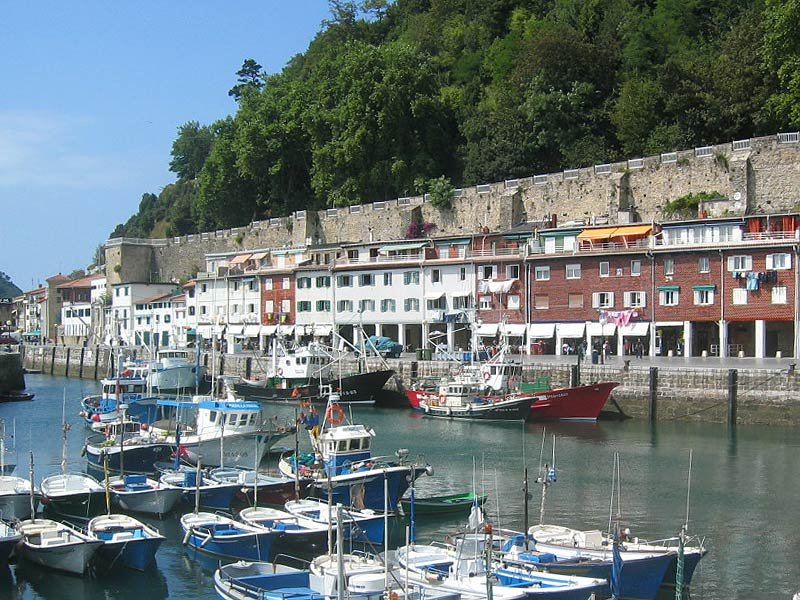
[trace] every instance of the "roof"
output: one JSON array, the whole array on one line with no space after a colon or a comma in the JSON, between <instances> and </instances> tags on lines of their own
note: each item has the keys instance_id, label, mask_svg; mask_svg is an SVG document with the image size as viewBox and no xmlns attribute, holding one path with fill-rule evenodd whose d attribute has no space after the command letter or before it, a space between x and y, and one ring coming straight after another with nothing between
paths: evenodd
<instances>
[{"instance_id":1,"label":"roof","mask_svg":"<svg viewBox=\"0 0 800 600\"><path fill-rule=\"evenodd\" d=\"M167 293L162 293L140 300L135 303L137 304L146 304L150 303L164 300L173 297L174 292L165 292Z\"/></svg>"},{"instance_id":2,"label":"roof","mask_svg":"<svg viewBox=\"0 0 800 600\"><path fill-rule=\"evenodd\" d=\"M66 281L69 281L69 278L59 273L59 274L46 279L47 283L58 283Z\"/></svg>"},{"instance_id":3,"label":"roof","mask_svg":"<svg viewBox=\"0 0 800 600\"><path fill-rule=\"evenodd\" d=\"M105 278L105 276L100 274L83 277L73 280L57 285L59 289L71 288L90 287L92 282L96 280Z\"/></svg>"}]
</instances>

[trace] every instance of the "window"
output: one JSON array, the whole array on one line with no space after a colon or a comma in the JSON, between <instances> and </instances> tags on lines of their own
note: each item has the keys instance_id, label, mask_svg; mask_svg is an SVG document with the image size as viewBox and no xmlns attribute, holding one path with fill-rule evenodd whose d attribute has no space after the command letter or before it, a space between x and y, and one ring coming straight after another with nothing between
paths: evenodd
<instances>
[{"instance_id":1,"label":"window","mask_svg":"<svg viewBox=\"0 0 800 600\"><path fill-rule=\"evenodd\" d=\"M674 259L670 258L664 258L663 262L664 274L665 276L669 276L674 275L675 269Z\"/></svg>"},{"instance_id":2,"label":"window","mask_svg":"<svg viewBox=\"0 0 800 600\"><path fill-rule=\"evenodd\" d=\"M304 289L311 288L311 278L309 277L301 277L297 279L297 285L298 289Z\"/></svg>"},{"instance_id":3,"label":"window","mask_svg":"<svg viewBox=\"0 0 800 600\"><path fill-rule=\"evenodd\" d=\"M566 264L566 279L581 279L581 266L580 262L575 264Z\"/></svg>"},{"instance_id":4,"label":"window","mask_svg":"<svg viewBox=\"0 0 800 600\"><path fill-rule=\"evenodd\" d=\"M519 279L520 268L519 265L507 265L506 268L506 279Z\"/></svg>"},{"instance_id":5,"label":"window","mask_svg":"<svg viewBox=\"0 0 800 600\"><path fill-rule=\"evenodd\" d=\"M544 310L549 309L549 296L545 294L534 294L534 308L538 310Z\"/></svg>"},{"instance_id":6,"label":"window","mask_svg":"<svg viewBox=\"0 0 800 600\"><path fill-rule=\"evenodd\" d=\"M404 273L404 285L419 285L419 271L408 271Z\"/></svg>"},{"instance_id":7,"label":"window","mask_svg":"<svg viewBox=\"0 0 800 600\"><path fill-rule=\"evenodd\" d=\"M371 286L375 286L374 279L374 274L361 274L359 277L359 285L362 287Z\"/></svg>"},{"instance_id":8,"label":"window","mask_svg":"<svg viewBox=\"0 0 800 600\"><path fill-rule=\"evenodd\" d=\"M195 316L196 312L195 307L193 306L189 306L188 308L188 312L189 316Z\"/></svg>"},{"instance_id":9,"label":"window","mask_svg":"<svg viewBox=\"0 0 800 600\"><path fill-rule=\"evenodd\" d=\"M375 301L371 299L361 299L359 302L359 312L375 312Z\"/></svg>"},{"instance_id":10,"label":"window","mask_svg":"<svg viewBox=\"0 0 800 600\"><path fill-rule=\"evenodd\" d=\"M452 300L452 306L454 310L465 309L472 308L472 295L467 295L465 296L454 296Z\"/></svg>"},{"instance_id":11,"label":"window","mask_svg":"<svg viewBox=\"0 0 800 600\"><path fill-rule=\"evenodd\" d=\"M337 312L353 312L353 304L352 300L338 300L337 303Z\"/></svg>"},{"instance_id":12,"label":"window","mask_svg":"<svg viewBox=\"0 0 800 600\"><path fill-rule=\"evenodd\" d=\"M642 291L631 291L624 293L624 307L627 308L646 307L646 293Z\"/></svg>"},{"instance_id":13,"label":"window","mask_svg":"<svg viewBox=\"0 0 800 600\"><path fill-rule=\"evenodd\" d=\"M404 312L419 312L420 307L418 302L420 302L418 298L406 298L404 301Z\"/></svg>"},{"instance_id":14,"label":"window","mask_svg":"<svg viewBox=\"0 0 800 600\"><path fill-rule=\"evenodd\" d=\"M594 292L593 295L593 308L610 308L614 306L614 292Z\"/></svg>"},{"instance_id":15,"label":"window","mask_svg":"<svg viewBox=\"0 0 800 600\"><path fill-rule=\"evenodd\" d=\"M507 295L507 309L514 309L518 310L520 307L520 296L515 294L513 295Z\"/></svg>"},{"instance_id":16,"label":"window","mask_svg":"<svg viewBox=\"0 0 800 600\"><path fill-rule=\"evenodd\" d=\"M331 308L331 301L327 300L317 300L316 303L316 312L330 312Z\"/></svg>"},{"instance_id":17,"label":"window","mask_svg":"<svg viewBox=\"0 0 800 600\"><path fill-rule=\"evenodd\" d=\"M247 306L247 312L251 314L255 312L255 306L253 303L249 303Z\"/></svg>"},{"instance_id":18,"label":"window","mask_svg":"<svg viewBox=\"0 0 800 600\"><path fill-rule=\"evenodd\" d=\"M709 257L705 256L698 257L698 273L710 273L710 266Z\"/></svg>"},{"instance_id":19,"label":"window","mask_svg":"<svg viewBox=\"0 0 800 600\"><path fill-rule=\"evenodd\" d=\"M273 288L273 281L271 277L268 277L264 278L264 290L267 291L271 291Z\"/></svg>"},{"instance_id":20,"label":"window","mask_svg":"<svg viewBox=\"0 0 800 600\"><path fill-rule=\"evenodd\" d=\"M735 305L743 305L748 303L748 290L745 288L733 288L732 293L732 303Z\"/></svg>"},{"instance_id":21,"label":"window","mask_svg":"<svg viewBox=\"0 0 800 600\"><path fill-rule=\"evenodd\" d=\"M232 281L233 287L233 291L238 291L239 289L239 281L234 281L233 283Z\"/></svg>"},{"instance_id":22,"label":"window","mask_svg":"<svg viewBox=\"0 0 800 600\"><path fill-rule=\"evenodd\" d=\"M584 304L584 298L583 294L575 293L569 293L568 296L568 308L583 308Z\"/></svg>"},{"instance_id":23,"label":"window","mask_svg":"<svg viewBox=\"0 0 800 600\"><path fill-rule=\"evenodd\" d=\"M772 304L787 304L787 290L786 286L772 286L771 300Z\"/></svg>"},{"instance_id":24,"label":"window","mask_svg":"<svg viewBox=\"0 0 800 600\"><path fill-rule=\"evenodd\" d=\"M679 291L670 289L671 290L659 290L659 304L662 306L677 306L679 303Z\"/></svg>"},{"instance_id":25,"label":"window","mask_svg":"<svg viewBox=\"0 0 800 600\"><path fill-rule=\"evenodd\" d=\"M466 267L461 267L459 271L459 278L461 281L465 281L466 279Z\"/></svg>"},{"instance_id":26,"label":"window","mask_svg":"<svg viewBox=\"0 0 800 600\"><path fill-rule=\"evenodd\" d=\"M248 290L251 291L256 291L256 283L254 279L253 279L249 281L248 282Z\"/></svg>"},{"instance_id":27,"label":"window","mask_svg":"<svg viewBox=\"0 0 800 600\"><path fill-rule=\"evenodd\" d=\"M437 283L441 281L441 271L438 269L433 269L431 272L431 282L433 283Z\"/></svg>"},{"instance_id":28,"label":"window","mask_svg":"<svg viewBox=\"0 0 800 600\"><path fill-rule=\"evenodd\" d=\"M298 301L297 304L297 312L311 312L311 305L312 307L311 301Z\"/></svg>"},{"instance_id":29,"label":"window","mask_svg":"<svg viewBox=\"0 0 800 600\"><path fill-rule=\"evenodd\" d=\"M286 290L290 289L291 285L291 279L288 277L284 277L282 280L282 289Z\"/></svg>"},{"instance_id":30,"label":"window","mask_svg":"<svg viewBox=\"0 0 800 600\"><path fill-rule=\"evenodd\" d=\"M610 263L606 261L604 261L599 263L599 273L600 277L608 277L610 273Z\"/></svg>"},{"instance_id":31,"label":"window","mask_svg":"<svg viewBox=\"0 0 800 600\"><path fill-rule=\"evenodd\" d=\"M201 292L203 293L207 292L207 285L206 283L202 283L201 286Z\"/></svg>"},{"instance_id":32,"label":"window","mask_svg":"<svg viewBox=\"0 0 800 600\"><path fill-rule=\"evenodd\" d=\"M778 254L771 254L766 256L766 270L785 270L791 268L791 256L787 253L780 253Z\"/></svg>"},{"instance_id":33,"label":"window","mask_svg":"<svg viewBox=\"0 0 800 600\"><path fill-rule=\"evenodd\" d=\"M237 304L232 304L231 314L235 314L234 315L239 313L239 305Z\"/></svg>"},{"instance_id":34,"label":"window","mask_svg":"<svg viewBox=\"0 0 800 600\"><path fill-rule=\"evenodd\" d=\"M396 301L393 299L382 299L381 302L381 312L396 312Z\"/></svg>"},{"instance_id":35,"label":"window","mask_svg":"<svg viewBox=\"0 0 800 600\"><path fill-rule=\"evenodd\" d=\"M266 300L264 304L264 311L267 313L273 313L274 311L274 300Z\"/></svg>"},{"instance_id":36,"label":"window","mask_svg":"<svg viewBox=\"0 0 800 600\"><path fill-rule=\"evenodd\" d=\"M736 255L728 257L728 262L727 271L752 271L752 257L748 255Z\"/></svg>"},{"instance_id":37,"label":"window","mask_svg":"<svg viewBox=\"0 0 800 600\"><path fill-rule=\"evenodd\" d=\"M347 258L351 261L358 261L359 255L359 251L356 249L352 250L348 250L347 253Z\"/></svg>"},{"instance_id":38,"label":"window","mask_svg":"<svg viewBox=\"0 0 800 600\"><path fill-rule=\"evenodd\" d=\"M492 308L492 304L491 301L492 299L490 295L486 296L479 296L479 310L488 310Z\"/></svg>"},{"instance_id":39,"label":"window","mask_svg":"<svg viewBox=\"0 0 800 600\"><path fill-rule=\"evenodd\" d=\"M495 279L495 266L485 265L480 267L481 278L486 279Z\"/></svg>"},{"instance_id":40,"label":"window","mask_svg":"<svg viewBox=\"0 0 800 600\"><path fill-rule=\"evenodd\" d=\"M694 289L694 305L712 305L714 302L714 290L707 288ZM743 289L742 291L747 292Z\"/></svg>"},{"instance_id":41,"label":"window","mask_svg":"<svg viewBox=\"0 0 800 600\"><path fill-rule=\"evenodd\" d=\"M541 266L535 266L535 281L548 281L550 278L550 267L545 265Z\"/></svg>"},{"instance_id":42,"label":"window","mask_svg":"<svg viewBox=\"0 0 800 600\"><path fill-rule=\"evenodd\" d=\"M329 288L331 285L331 276L317 276L316 279L316 288Z\"/></svg>"},{"instance_id":43,"label":"window","mask_svg":"<svg viewBox=\"0 0 800 600\"><path fill-rule=\"evenodd\" d=\"M641 276L641 260L632 260L631 263L630 272L631 276Z\"/></svg>"},{"instance_id":44,"label":"window","mask_svg":"<svg viewBox=\"0 0 800 600\"><path fill-rule=\"evenodd\" d=\"M281 301L281 312L285 314L288 314L291 310L291 300L287 299L285 299Z\"/></svg>"},{"instance_id":45,"label":"window","mask_svg":"<svg viewBox=\"0 0 800 600\"><path fill-rule=\"evenodd\" d=\"M446 309L446 302L444 296L439 296L441 297L429 299L425 302L428 310L442 310Z\"/></svg>"},{"instance_id":46,"label":"window","mask_svg":"<svg viewBox=\"0 0 800 600\"><path fill-rule=\"evenodd\" d=\"M201 305L200 308L200 314L202 315L206 315L208 311L207 310L207 306L205 305Z\"/></svg>"},{"instance_id":47,"label":"window","mask_svg":"<svg viewBox=\"0 0 800 600\"><path fill-rule=\"evenodd\" d=\"M391 286L392 284L392 275L394 275L390 272L387 272L383 274L383 282L384 286Z\"/></svg>"},{"instance_id":48,"label":"window","mask_svg":"<svg viewBox=\"0 0 800 600\"><path fill-rule=\"evenodd\" d=\"M352 287L352 277L349 275L338 275L337 278L337 287Z\"/></svg>"}]
</instances>

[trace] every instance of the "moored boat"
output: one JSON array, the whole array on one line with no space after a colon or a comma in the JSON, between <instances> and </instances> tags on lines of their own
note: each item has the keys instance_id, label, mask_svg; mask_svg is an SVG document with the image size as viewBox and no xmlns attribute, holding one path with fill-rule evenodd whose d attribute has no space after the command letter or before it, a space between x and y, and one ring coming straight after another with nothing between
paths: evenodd
<instances>
[{"instance_id":1,"label":"moored boat","mask_svg":"<svg viewBox=\"0 0 800 600\"><path fill-rule=\"evenodd\" d=\"M554 388L531 392L532 397L529 419L534 421L557 420L593 421L597 419L605 405L611 393L620 383L614 382L601 382L591 384L562 388ZM525 383L520 383L519 388L521 392L525 392L528 388Z\"/></svg>"},{"instance_id":2,"label":"moored boat","mask_svg":"<svg viewBox=\"0 0 800 600\"><path fill-rule=\"evenodd\" d=\"M2 475L0 478L0 516L6 520L18 520L30 515L31 507L31 495L33 494L34 509L39 500L39 493L37 489L31 489L31 482L23 478L12 475Z\"/></svg>"},{"instance_id":3,"label":"moored boat","mask_svg":"<svg viewBox=\"0 0 800 600\"><path fill-rule=\"evenodd\" d=\"M311 484L311 480L307 478L302 478L298 481L284 477L277 477L241 467L217 467L209 471L209 478L223 484L238 484L238 491L235 497L238 502L247 506L262 504L282 505L295 497L296 482L299 487L298 494L301 498L307 497Z\"/></svg>"},{"instance_id":4,"label":"moored boat","mask_svg":"<svg viewBox=\"0 0 800 600\"><path fill-rule=\"evenodd\" d=\"M269 560L273 542L280 534L266 528L249 525L219 514L204 512L192 512L182 516L180 521L184 534L183 545L192 550L221 558L260 561Z\"/></svg>"},{"instance_id":5,"label":"moored boat","mask_svg":"<svg viewBox=\"0 0 800 600\"><path fill-rule=\"evenodd\" d=\"M240 491L240 485L236 482L229 483L216 480L201 472L198 479L198 474L195 468L181 468L176 470L165 471L161 473L159 480L162 484L182 489L181 500L184 504L201 507L207 509L229 511L233 500ZM196 497L199 493L199 503Z\"/></svg>"},{"instance_id":6,"label":"moored boat","mask_svg":"<svg viewBox=\"0 0 800 600\"><path fill-rule=\"evenodd\" d=\"M271 528L281 534L277 542L284 554L294 552L305 555L320 552L326 549L329 530L327 523L312 523L302 518L282 510L270 507L247 507L237 514L238 519L248 524Z\"/></svg>"},{"instance_id":7,"label":"moored boat","mask_svg":"<svg viewBox=\"0 0 800 600\"><path fill-rule=\"evenodd\" d=\"M88 535L102 542L97 553L104 558L103 564L109 567L119 565L137 570L144 571L154 562L156 553L161 544L166 539L157 530L128 515L116 514L108 514L95 517L88 522Z\"/></svg>"},{"instance_id":8,"label":"moored boat","mask_svg":"<svg viewBox=\"0 0 800 600\"><path fill-rule=\"evenodd\" d=\"M49 568L74 574L81 575L85 572L92 557L102 545L102 541L92 538L74 526L46 519L33 519L20 522L16 527L22 536L19 547L21 555L30 562Z\"/></svg>"},{"instance_id":9,"label":"moored boat","mask_svg":"<svg viewBox=\"0 0 800 600\"><path fill-rule=\"evenodd\" d=\"M165 484L147 477L143 474L127 474L109 480L109 488L114 504L125 510L160 516L167 514L180 501L183 489Z\"/></svg>"},{"instance_id":10,"label":"moored boat","mask_svg":"<svg viewBox=\"0 0 800 600\"><path fill-rule=\"evenodd\" d=\"M0 521L0 565L6 562L13 551L22 538L22 534L13 527L4 521Z\"/></svg>"},{"instance_id":11,"label":"moored boat","mask_svg":"<svg viewBox=\"0 0 800 600\"><path fill-rule=\"evenodd\" d=\"M449 514L447 515L458 514L468 515L474 505L483 506L487 500L488 496L486 494L478 495L473 492L438 496L420 497L414 496L413 502L415 515L419 516ZM411 498L401 498L400 503L405 513L409 515L411 507Z\"/></svg>"},{"instance_id":12,"label":"moored boat","mask_svg":"<svg viewBox=\"0 0 800 600\"><path fill-rule=\"evenodd\" d=\"M341 530L345 540L380 544L384 543L384 515L369 509L359 510L348 508L342 510L342 517ZM336 507L318 499L308 498L301 500L293 500L285 503L286 511L290 514L299 518L299 523L310 528L332 526L335 530L337 526L337 516Z\"/></svg>"},{"instance_id":13,"label":"moored boat","mask_svg":"<svg viewBox=\"0 0 800 600\"><path fill-rule=\"evenodd\" d=\"M88 518L98 515L105 510L105 489L96 479L85 473L68 472L47 477L41 483L42 504L52 511L65 516Z\"/></svg>"}]
</instances>

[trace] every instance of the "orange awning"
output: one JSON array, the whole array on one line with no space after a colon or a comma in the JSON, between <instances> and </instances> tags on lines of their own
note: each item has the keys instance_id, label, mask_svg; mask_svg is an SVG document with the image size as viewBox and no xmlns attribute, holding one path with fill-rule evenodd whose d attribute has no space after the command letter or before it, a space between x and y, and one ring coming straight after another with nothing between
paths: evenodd
<instances>
[{"instance_id":1,"label":"orange awning","mask_svg":"<svg viewBox=\"0 0 800 600\"><path fill-rule=\"evenodd\" d=\"M645 225L622 226L615 229L617 230L609 237L621 237L635 235L637 236L649 234L652 229L652 225L649 224Z\"/></svg>"},{"instance_id":2,"label":"orange awning","mask_svg":"<svg viewBox=\"0 0 800 600\"><path fill-rule=\"evenodd\" d=\"M243 264L244 263L251 258L251 254L244 254L242 255L238 255L231 259L229 263L231 265Z\"/></svg>"},{"instance_id":3,"label":"orange awning","mask_svg":"<svg viewBox=\"0 0 800 600\"><path fill-rule=\"evenodd\" d=\"M270 252L259 252L252 254L253 255L249 258L252 260L261 260L268 256Z\"/></svg>"},{"instance_id":4,"label":"orange awning","mask_svg":"<svg viewBox=\"0 0 800 600\"><path fill-rule=\"evenodd\" d=\"M590 240L607 239L611 237L614 232L619 228L615 227L606 227L608 228L590 229L583 230L577 237L578 240Z\"/></svg>"}]
</instances>

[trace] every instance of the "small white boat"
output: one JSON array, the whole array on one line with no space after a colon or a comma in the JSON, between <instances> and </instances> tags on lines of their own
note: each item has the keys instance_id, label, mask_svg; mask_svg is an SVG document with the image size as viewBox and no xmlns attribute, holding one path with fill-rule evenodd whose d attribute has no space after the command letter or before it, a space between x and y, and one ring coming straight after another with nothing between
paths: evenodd
<instances>
[{"instance_id":1,"label":"small white boat","mask_svg":"<svg viewBox=\"0 0 800 600\"><path fill-rule=\"evenodd\" d=\"M328 524L313 523L287 512L274 508L257 506L243 509L238 513L238 519L247 524L270 528L281 534L277 542L285 553L300 552L307 554L320 552L326 549L329 529Z\"/></svg>"},{"instance_id":2,"label":"small white boat","mask_svg":"<svg viewBox=\"0 0 800 600\"><path fill-rule=\"evenodd\" d=\"M370 542L376 544L382 544L384 540L384 515L370 509L358 510L348 508L342 510L343 519L341 526L343 533L344 539L352 541ZM327 527L330 522L335 529L337 527L336 506L332 507L326 502L312 498L293 500L285 504L286 511L298 518L298 523L310 528L323 526Z\"/></svg>"},{"instance_id":3,"label":"small white boat","mask_svg":"<svg viewBox=\"0 0 800 600\"><path fill-rule=\"evenodd\" d=\"M23 557L30 562L49 568L80 575L85 572L91 558L102 545L102 541L90 537L76 527L46 519L24 520L17 525L17 529L22 535L22 540L19 547Z\"/></svg>"},{"instance_id":4,"label":"small white boat","mask_svg":"<svg viewBox=\"0 0 800 600\"><path fill-rule=\"evenodd\" d=\"M101 541L102 545L99 550L99 554L104 558L103 565L110 567L117 564L137 570L143 571L154 562L156 552L161 544L166 538L155 529L128 515L116 514L109 514L95 517L89 521L88 528L89 536Z\"/></svg>"},{"instance_id":5,"label":"small white boat","mask_svg":"<svg viewBox=\"0 0 800 600\"><path fill-rule=\"evenodd\" d=\"M87 518L97 515L105 511L105 489L96 479L85 473L72 472L53 475L45 478L41 484L42 503L55 512L67 516Z\"/></svg>"},{"instance_id":6,"label":"small white boat","mask_svg":"<svg viewBox=\"0 0 800 600\"><path fill-rule=\"evenodd\" d=\"M204 512L194 512L183 515L180 520L184 534L183 545L212 556L230 559L265 561L269 559L273 541L281 535L267 528L249 525L219 514Z\"/></svg>"},{"instance_id":7,"label":"small white boat","mask_svg":"<svg viewBox=\"0 0 800 600\"><path fill-rule=\"evenodd\" d=\"M168 485L147 477L141 474L128 474L121 477L116 477L109 480L109 487L113 501L116 505L125 510L161 516L170 512L180 500L183 492L181 488Z\"/></svg>"},{"instance_id":8,"label":"small white boat","mask_svg":"<svg viewBox=\"0 0 800 600\"><path fill-rule=\"evenodd\" d=\"M31 482L24 478L11 475L4 475L0 477L0 518L9 521L18 520L30 515L31 509ZM38 490L34 488L34 511L35 506L38 502Z\"/></svg>"}]
</instances>

